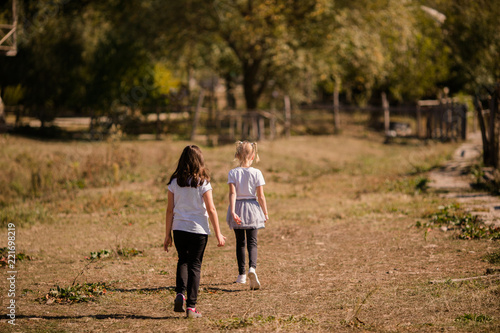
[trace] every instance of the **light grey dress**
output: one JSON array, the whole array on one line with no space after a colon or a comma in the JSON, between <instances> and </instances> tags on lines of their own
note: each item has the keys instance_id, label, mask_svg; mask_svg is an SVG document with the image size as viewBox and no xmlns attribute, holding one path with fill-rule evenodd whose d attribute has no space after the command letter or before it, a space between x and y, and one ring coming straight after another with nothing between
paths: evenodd
<instances>
[{"instance_id":1,"label":"light grey dress","mask_svg":"<svg viewBox=\"0 0 500 333\"><path fill-rule=\"evenodd\" d=\"M242 220L241 224L237 224L232 217L230 208L230 204L227 213L226 220L230 229L259 229L265 227L265 216L257 200L256 193L257 187L265 185L265 181L261 171L252 167L246 168L238 167L229 171L228 180L228 184L232 183L235 185L236 193L236 199L235 212Z\"/></svg>"}]
</instances>

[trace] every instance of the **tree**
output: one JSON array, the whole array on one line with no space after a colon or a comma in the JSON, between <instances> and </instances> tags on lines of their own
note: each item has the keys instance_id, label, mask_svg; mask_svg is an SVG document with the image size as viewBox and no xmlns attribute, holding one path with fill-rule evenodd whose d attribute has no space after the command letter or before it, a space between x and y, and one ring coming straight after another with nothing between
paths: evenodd
<instances>
[{"instance_id":1,"label":"tree","mask_svg":"<svg viewBox=\"0 0 500 333\"><path fill-rule=\"evenodd\" d=\"M217 1L179 1L164 3L162 12L168 13L173 26L165 31L166 39L173 45L192 46L193 42L204 45L218 44L220 49L229 48L237 62L243 79L243 85L247 109L252 110L257 108L259 99L268 86L270 81L285 83L283 75L299 70L304 63L299 60L307 61L307 57L300 57L300 50L304 47L311 47L323 40L323 27L330 22L333 7L330 1L322 0L291 1L283 0L247 0L243 1L227 0Z\"/></svg>"},{"instance_id":2,"label":"tree","mask_svg":"<svg viewBox=\"0 0 500 333\"><path fill-rule=\"evenodd\" d=\"M392 99L398 101L414 101L423 96L436 94L436 85L447 77L449 48L444 47L440 26L424 13L417 3L389 0L368 1L358 0L356 1L341 1L337 3L336 24L330 32L324 47L315 53L318 62L321 66L321 82L331 93L333 85L332 81L341 86L348 100L361 104L366 104L374 93L389 92Z\"/></svg>"},{"instance_id":3,"label":"tree","mask_svg":"<svg viewBox=\"0 0 500 333\"><path fill-rule=\"evenodd\" d=\"M500 15L500 7L496 1L480 0L476 1L458 0L454 1L448 0L433 0L428 2L445 15L446 19L442 27L446 42L453 52L454 74L450 79L462 83L464 87L457 87L457 89L464 89L473 94L476 90L478 85L490 86L500 81L500 35L498 27L498 19Z\"/></svg>"},{"instance_id":4,"label":"tree","mask_svg":"<svg viewBox=\"0 0 500 333\"><path fill-rule=\"evenodd\" d=\"M447 44L453 52L453 59L452 75L449 79L450 86L456 90L463 90L476 96L476 108L480 124L483 142L483 163L488 166L499 167L500 145L500 116L498 110L500 95L500 35L498 25L498 19L500 15L500 7L497 2L485 0L472 1L460 0L453 1L448 0L427 1L446 16L443 26L443 32ZM488 122L483 115L483 108L479 100L486 91L487 107L490 111Z\"/></svg>"}]
</instances>

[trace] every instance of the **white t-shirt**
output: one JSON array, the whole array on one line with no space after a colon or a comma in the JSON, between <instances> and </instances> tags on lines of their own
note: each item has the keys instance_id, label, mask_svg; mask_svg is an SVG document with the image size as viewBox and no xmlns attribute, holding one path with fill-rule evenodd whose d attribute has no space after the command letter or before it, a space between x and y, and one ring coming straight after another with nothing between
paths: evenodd
<instances>
[{"instance_id":1,"label":"white t-shirt","mask_svg":"<svg viewBox=\"0 0 500 333\"><path fill-rule=\"evenodd\" d=\"M177 182L177 178L174 178L168 186L168 190L174 194L174 213L172 230L178 230L198 234L210 234L209 223L209 218L203 198L204 193L212 189L211 184L205 181L204 184L196 188L190 187L180 187Z\"/></svg>"},{"instance_id":2,"label":"white t-shirt","mask_svg":"<svg viewBox=\"0 0 500 333\"><path fill-rule=\"evenodd\" d=\"M256 199L256 190L258 186L265 185L265 181L261 171L252 167L245 168L241 167L237 167L229 171L228 178L228 184L233 183L236 189L236 199Z\"/></svg>"}]
</instances>

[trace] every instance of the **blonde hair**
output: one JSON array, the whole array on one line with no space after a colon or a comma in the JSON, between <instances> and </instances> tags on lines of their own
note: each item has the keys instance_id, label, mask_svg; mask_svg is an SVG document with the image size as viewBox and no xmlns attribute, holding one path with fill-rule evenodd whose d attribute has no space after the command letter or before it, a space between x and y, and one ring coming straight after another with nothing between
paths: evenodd
<instances>
[{"instance_id":1,"label":"blonde hair","mask_svg":"<svg viewBox=\"0 0 500 333\"><path fill-rule=\"evenodd\" d=\"M240 141L236 143L236 146L235 161L239 162L240 165L247 161L251 159L253 153L254 155L254 163L258 163L260 159L258 154L257 143L257 142Z\"/></svg>"}]
</instances>

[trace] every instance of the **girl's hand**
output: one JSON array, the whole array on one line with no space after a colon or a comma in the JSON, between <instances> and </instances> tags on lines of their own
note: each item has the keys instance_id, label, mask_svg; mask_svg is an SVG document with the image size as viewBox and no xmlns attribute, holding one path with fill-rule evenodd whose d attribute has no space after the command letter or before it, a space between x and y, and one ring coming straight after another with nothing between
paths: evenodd
<instances>
[{"instance_id":1,"label":"girl's hand","mask_svg":"<svg viewBox=\"0 0 500 333\"><path fill-rule=\"evenodd\" d=\"M218 235L217 233L216 239L217 237L218 245L216 246L220 247L223 247L225 245L226 237L224 236L220 233Z\"/></svg>"},{"instance_id":2,"label":"girl's hand","mask_svg":"<svg viewBox=\"0 0 500 333\"><path fill-rule=\"evenodd\" d=\"M167 253L168 251L168 247L171 247L172 245L172 239L170 234L169 234L167 235L166 236L164 242L164 249Z\"/></svg>"},{"instance_id":3,"label":"girl's hand","mask_svg":"<svg viewBox=\"0 0 500 333\"><path fill-rule=\"evenodd\" d=\"M235 213L232 213L232 217L237 224L240 225L242 221L240 217Z\"/></svg>"},{"instance_id":4,"label":"girl's hand","mask_svg":"<svg viewBox=\"0 0 500 333\"><path fill-rule=\"evenodd\" d=\"M266 213L265 218L265 224L269 219L269 217Z\"/></svg>"}]
</instances>

